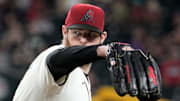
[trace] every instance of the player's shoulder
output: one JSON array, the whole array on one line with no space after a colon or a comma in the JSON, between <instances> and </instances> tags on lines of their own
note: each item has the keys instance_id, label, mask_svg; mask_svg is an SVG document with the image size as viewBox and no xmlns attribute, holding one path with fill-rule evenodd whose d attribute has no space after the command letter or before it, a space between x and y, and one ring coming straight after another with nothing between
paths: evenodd
<instances>
[{"instance_id":1,"label":"player's shoulder","mask_svg":"<svg viewBox=\"0 0 180 101\"><path fill-rule=\"evenodd\" d=\"M60 44L61 45L55 45L48 48L41 52L35 59L36 60L40 60L38 59L42 60L40 59L45 59L49 54L58 49L64 48L64 46Z\"/></svg>"},{"instance_id":2,"label":"player's shoulder","mask_svg":"<svg viewBox=\"0 0 180 101\"><path fill-rule=\"evenodd\" d=\"M46 49L47 50L52 50L57 49L64 48L64 45L60 44L58 45L54 45Z\"/></svg>"},{"instance_id":3,"label":"player's shoulder","mask_svg":"<svg viewBox=\"0 0 180 101\"><path fill-rule=\"evenodd\" d=\"M55 45L48 48L41 53L50 53L55 50L59 49L64 48L64 45L60 44L61 45Z\"/></svg>"}]
</instances>

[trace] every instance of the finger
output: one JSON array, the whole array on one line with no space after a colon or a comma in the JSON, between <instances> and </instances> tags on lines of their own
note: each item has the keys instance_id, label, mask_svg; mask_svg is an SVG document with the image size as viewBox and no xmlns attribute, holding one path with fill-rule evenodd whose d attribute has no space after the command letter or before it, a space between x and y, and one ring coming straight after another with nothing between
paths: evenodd
<instances>
[{"instance_id":1,"label":"finger","mask_svg":"<svg viewBox=\"0 0 180 101\"><path fill-rule=\"evenodd\" d=\"M157 97L157 99L160 98L160 97L162 93L162 86L161 75L160 70L158 65L151 55L147 56L149 57L151 65L154 70L154 77L156 81L154 81L156 85L157 89L156 90L152 95Z\"/></svg>"},{"instance_id":2,"label":"finger","mask_svg":"<svg viewBox=\"0 0 180 101\"><path fill-rule=\"evenodd\" d=\"M141 59L141 57L142 57L140 52L138 51L134 51L132 52L133 54L132 55L133 59L132 57L133 66L134 68L137 81L138 88L139 90L139 94L137 95L142 96L147 96L148 92L147 80L146 73L145 73Z\"/></svg>"},{"instance_id":3,"label":"finger","mask_svg":"<svg viewBox=\"0 0 180 101\"><path fill-rule=\"evenodd\" d=\"M126 56L124 56L125 66L125 68L124 66L126 73L125 71L126 75L126 84L128 88L128 93L132 96L136 96L138 93L138 89L136 83L137 85L136 80L133 67L131 59L131 52L129 52L131 51L127 52Z\"/></svg>"},{"instance_id":4,"label":"finger","mask_svg":"<svg viewBox=\"0 0 180 101\"><path fill-rule=\"evenodd\" d=\"M149 93L152 93L157 91L157 79L155 75L155 72L153 66L151 66L151 64L149 60L150 59L146 59L142 57L142 59L141 60L144 66L145 73L146 71L148 85Z\"/></svg>"},{"instance_id":5,"label":"finger","mask_svg":"<svg viewBox=\"0 0 180 101\"><path fill-rule=\"evenodd\" d=\"M115 85L116 83L115 87L117 87L116 89L116 93L117 91L118 95L123 96L126 94L127 94L128 89L127 91L126 81L125 74L123 66L123 62L122 58L117 58L118 64L117 68L115 68L117 69L113 71L117 73L115 76L118 77L116 79L116 81Z\"/></svg>"}]
</instances>

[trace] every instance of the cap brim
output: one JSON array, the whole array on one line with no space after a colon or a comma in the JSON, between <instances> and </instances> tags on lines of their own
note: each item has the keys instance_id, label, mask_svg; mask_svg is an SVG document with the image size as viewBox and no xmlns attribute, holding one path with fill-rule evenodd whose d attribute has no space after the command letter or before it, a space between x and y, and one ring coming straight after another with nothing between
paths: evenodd
<instances>
[{"instance_id":1,"label":"cap brim","mask_svg":"<svg viewBox=\"0 0 180 101\"><path fill-rule=\"evenodd\" d=\"M88 30L100 33L100 34L104 32L101 31L97 28L93 26L86 24L73 24L75 25L71 25L66 28L71 29L81 29Z\"/></svg>"}]
</instances>

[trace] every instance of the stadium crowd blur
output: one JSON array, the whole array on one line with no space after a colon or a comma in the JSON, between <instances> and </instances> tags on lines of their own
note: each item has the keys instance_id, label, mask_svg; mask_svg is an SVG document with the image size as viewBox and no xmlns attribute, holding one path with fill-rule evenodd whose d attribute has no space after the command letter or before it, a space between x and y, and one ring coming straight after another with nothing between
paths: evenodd
<instances>
[{"instance_id":1,"label":"stadium crowd blur","mask_svg":"<svg viewBox=\"0 0 180 101\"><path fill-rule=\"evenodd\" d=\"M81 2L90 3L97 5L101 7L105 10L106 16L106 22L105 29L108 33L108 38L105 43L113 41L118 41L132 43L133 47L142 49L144 51L150 52L156 59L160 65L163 81L163 97L168 99L172 101L180 101L180 4L178 0L0 0L0 101L10 101L19 82L23 76L29 65L38 54L45 49L55 44L59 44L62 38L61 31L61 26L64 22L67 11L73 4ZM103 85L111 85L110 74L108 70L103 67L107 64L102 59L102 62L98 62L93 64L93 68L90 76L92 80L92 88L93 94L96 94L97 89Z\"/></svg>"}]
</instances>

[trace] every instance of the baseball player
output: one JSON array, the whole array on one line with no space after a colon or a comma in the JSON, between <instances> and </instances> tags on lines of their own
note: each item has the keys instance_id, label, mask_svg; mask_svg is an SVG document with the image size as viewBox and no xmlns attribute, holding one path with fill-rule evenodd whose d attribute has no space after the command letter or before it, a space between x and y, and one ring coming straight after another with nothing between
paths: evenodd
<instances>
[{"instance_id":1,"label":"baseball player","mask_svg":"<svg viewBox=\"0 0 180 101\"><path fill-rule=\"evenodd\" d=\"M155 61L150 54L146 56L143 52L137 49L132 49L131 45L123 43L115 42L106 45L102 45L107 36L107 32L104 31L104 12L101 8L94 5L86 4L75 4L70 10L66 18L65 25L62 26L62 31L63 37L62 44L60 45L53 46L48 49L44 51L33 61L20 83L16 91L14 96L13 101L92 101L91 96L91 91L90 82L88 76L91 66L92 62L103 58L107 60L108 67L112 74L112 79L114 87L118 95L123 96L126 94L130 94L132 96L136 96L142 101L155 101L160 98L161 90L161 78L158 66Z\"/></svg>"},{"instance_id":2,"label":"baseball player","mask_svg":"<svg viewBox=\"0 0 180 101\"><path fill-rule=\"evenodd\" d=\"M103 32L104 26L104 11L99 7L93 5L87 4L75 4L70 10L65 21L65 25L62 26L62 31L63 37L62 44L60 45L53 46L48 49L44 51L34 60L25 74L18 87L13 98L13 101L91 101L90 80L89 82L88 74L90 70L92 62L100 59L105 58L108 46L101 45L104 41L107 35L107 32Z\"/></svg>"}]
</instances>

